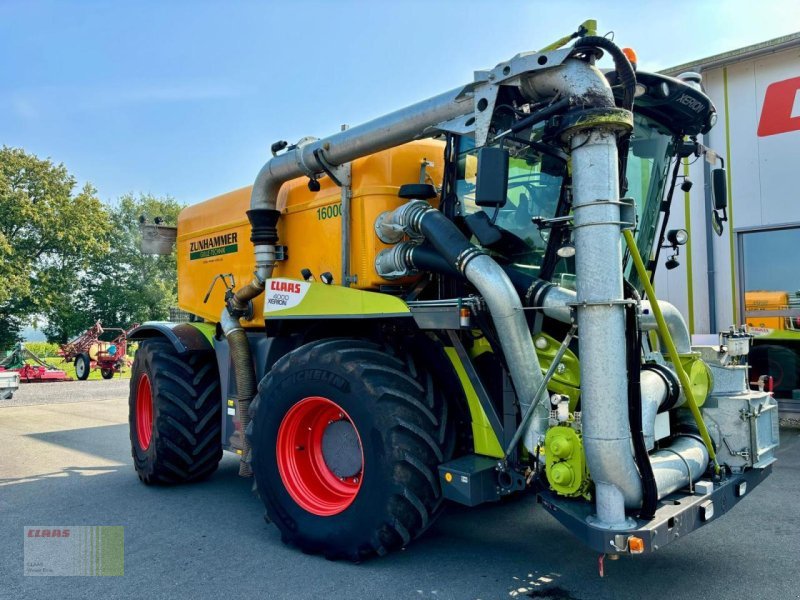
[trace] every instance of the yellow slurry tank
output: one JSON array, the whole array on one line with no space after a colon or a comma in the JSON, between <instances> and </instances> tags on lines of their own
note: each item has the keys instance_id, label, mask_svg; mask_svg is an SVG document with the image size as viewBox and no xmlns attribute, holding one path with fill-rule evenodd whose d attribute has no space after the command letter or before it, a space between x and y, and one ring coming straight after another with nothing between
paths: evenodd
<instances>
[{"instance_id":1,"label":"yellow slurry tank","mask_svg":"<svg viewBox=\"0 0 800 600\"><path fill-rule=\"evenodd\" d=\"M253 245L250 241L250 226L245 212L250 208L251 187L246 187L186 208L179 216L177 246L180 308L213 322L217 321L224 305L224 287L216 284L206 304L203 299L215 275L232 273L238 286L250 280L255 268ZM431 140L413 142L356 160L352 166L351 233L350 272L354 279L351 288L376 289L382 284L393 283L377 275L374 265L376 254L390 246L377 239L372 225L380 213L394 209L404 202L397 195L400 185L419 181L422 172L435 182L442 182L443 143ZM301 270L308 269L318 278L324 272L332 273L337 284L341 273L341 252L342 236L340 188L326 176L319 181L321 188L317 193L309 191L307 178L299 178L286 183L280 191L277 207L282 213L278 226L280 241L287 245L287 259L277 263L272 277L301 278ZM254 327L263 326L263 295L254 301L254 319L244 324Z\"/></svg>"}]
</instances>

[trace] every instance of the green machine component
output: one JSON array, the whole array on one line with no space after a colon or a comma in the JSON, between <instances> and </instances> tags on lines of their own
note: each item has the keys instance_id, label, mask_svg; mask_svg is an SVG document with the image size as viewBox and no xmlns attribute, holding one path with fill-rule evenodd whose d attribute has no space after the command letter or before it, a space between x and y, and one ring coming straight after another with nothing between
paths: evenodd
<instances>
[{"instance_id":1,"label":"green machine component","mask_svg":"<svg viewBox=\"0 0 800 600\"><path fill-rule=\"evenodd\" d=\"M698 406L702 406L713 387L713 376L711 371L707 364L701 359L699 351L679 355L680 362L690 381L692 393Z\"/></svg>"},{"instance_id":2,"label":"green machine component","mask_svg":"<svg viewBox=\"0 0 800 600\"><path fill-rule=\"evenodd\" d=\"M545 437L546 474L551 487L558 494L569 497L583 497L590 500L589 490L591 481L590 479L581 437L579 433L570 427L564 426L557 426L549 429Z\"/></svg>"},{"instance_id":3,"label":"green machine component","mask_svg":"<svg viewBox=\"0 0 800 600\"><path fill-rule=\"evenodd\" d=\"M577 406L580 396L580 372L578 359L574 352L567 349L547 387L548 391L568 397L570 411L574 411ZM534 344L542 372L546 374L562 342L541 331L534 336ZM474 359L487 352L492 352L491 346L484 336L474 342L470 352L470 357Z\"/></svg>"},{"instance_id":4,"label":"green machine component","mask_svg":"<svg viewBox=\"0 0 800 600\"><path fill-rule=\"evenodd\" d=\"M571 350L567 349L547 387L549 391L569 397L569 411L574 411L577 406L580 396L580 371L578 358ZM562 342L543 332L535 334L534 344L543 374L548 370Z\"/></svg>"}]
</instances>

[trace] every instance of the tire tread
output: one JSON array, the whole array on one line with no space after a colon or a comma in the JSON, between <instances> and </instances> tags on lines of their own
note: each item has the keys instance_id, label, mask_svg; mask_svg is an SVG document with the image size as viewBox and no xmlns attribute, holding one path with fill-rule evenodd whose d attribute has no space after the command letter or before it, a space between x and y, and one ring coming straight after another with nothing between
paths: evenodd
<instances>
[{"instance_id":1,"label":"tire tread","mask_svg":"<svg viewBox=\"0 0 800 600\"><path fill-rule=\"evenodd\" d=\"M372 554L382 556L394 549L403 547L420 535L435 521L443 506L437 466L450 458L452 431L447 422L447 401L426 369L409 354L368 341L348 339L327 339L304 345L278 360L259 386L260 392L250 406L251 422L248 431L253 448L257 448L257 417L265 398L270 397L270 388L298 369L334 365L343 372L355 375L371 393L377 414L375 425L389 450L394 476L394 488L386 499L383 524L366 539L320 547L319 542L307 539L276 501L273 494L262 494L269 519L279 527L283 540L300 548L303 552L322 554L328 558L343 558L358 561ZM254 464L259 456L254 452Z\"/></svg>"}]
</instances>

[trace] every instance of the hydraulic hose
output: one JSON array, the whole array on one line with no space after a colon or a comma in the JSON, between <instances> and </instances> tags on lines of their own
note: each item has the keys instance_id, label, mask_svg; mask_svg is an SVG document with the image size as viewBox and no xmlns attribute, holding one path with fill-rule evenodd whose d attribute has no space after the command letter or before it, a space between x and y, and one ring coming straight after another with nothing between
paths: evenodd
<instances>
[{"instance_id":1,"label":"hydraulic hose","mask_svg":"<svg viewBox=\"0 0 800 600\"><path fill-rule=\"evenodd\" d=\"M532 126L548 119L568 109L571 103L571 98L563 98L534 113L518 121L511 126L509 132L517 132ZM501 133L498 137L502 137Z\"/></svg>"},{"instance_id":2,"label":"hydraulic hose","mask_svg":"<svg viewBox=\"0 0 800 600\"><path fill-rule=\"evenodd\" d=\"M641 333L638 328L635 304L627 304L626 309L626 346L628 369L628 414L631 432L634 457L639 473L642 486L642 502L639 517L645 520L651 520L655 515L658 497L658 491L655 478L648 454L643 427L643 412L641 390ZM639 294L628 281L624 282L626 298L638 302Z\"/></svg>"},{"instance_id":3,"label":"hydraulic hose","mask_svg":"<svg viewBox=\"0 0 800 600\"><path fill-rule=\"evenodd\" d=\"M620 83L623 87L623 104L622 108L629 110L633 110L636 84L636 78L635 71L627 57L617 45L609 39L601 36L585 36L578 39L574 45L575 49L584 49L599 48L607 51L614 61L615 69Z\"/></svg>"},{"instance_id":4,"label":"hydraulic hose","mask_svg":"<svg viewBox=\"0 0 800 600\"><path fill-rule=\"evenodd\" d=\"M586 36L578 39L574 45L577 49L599 48L607 51L613 59L618 80L623 90L622 108L633 111L636 87L636 76L635 71L628 58L617 45L607 38L599 36ZM626 168L629 148L630 132L619 136L617 144L619 160L620 195L624 196L627 191Z\"/></svg>"},{"instance_id":5,"label":"hydraulic hose","mask_svg":"<svg viewBox=\"0 0 800 600\"><path fill-rule=\"evenodd\" d=\"M720 469L713 444L693 394L691 383L681 363L678 353L660 309L653 287L647 275L646 268L638 251L632 232L624 229L623 235L640 280L651 303L651 307L659 328L661 337L666 347L668 354L682 386L686 400L709 456L714 465L715 472L719 473Z\"/></svg>"}]
</instances>

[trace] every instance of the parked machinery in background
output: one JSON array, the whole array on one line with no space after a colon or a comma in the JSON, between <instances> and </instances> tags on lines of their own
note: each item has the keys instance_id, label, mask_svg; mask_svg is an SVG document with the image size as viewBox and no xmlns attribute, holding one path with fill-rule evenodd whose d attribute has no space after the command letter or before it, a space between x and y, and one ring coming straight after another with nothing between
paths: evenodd
<instances>
[{"instance_id":1,"label":"parked machinery in background","mask_svg":"<svg viewBox=\"0 0 800 600\"><path fill-rule=\"evenodd\" d=\"M139 325L135 324L127 330L119 328L103 328L99 320L96 324L77 337L61 346L59 353L67 363L74 362L76 377L80 380L87 380L92 369L100 369L103 379L112 379L115 373L120 373L126 367L131 366L127 354L128 335ZM101 336L110 334L117 334L111 341L101 341Z\"/></svg>"},{"instance_id":2,"label":"parked machinery in background","mask_svg":"<svg viewBox=\"0 0 800 600\"><path fill-rule=\"evenodd\" d=\"M56 382L70 380L64 371L47 362L28 349L23 342L19 342L8 356L0 362L0 374L4 375L8 385L13 386L14 382L18 383ZM16 373L16 379L9 373Z\"/></svg>"}]
</instances>

